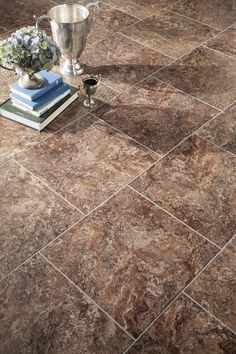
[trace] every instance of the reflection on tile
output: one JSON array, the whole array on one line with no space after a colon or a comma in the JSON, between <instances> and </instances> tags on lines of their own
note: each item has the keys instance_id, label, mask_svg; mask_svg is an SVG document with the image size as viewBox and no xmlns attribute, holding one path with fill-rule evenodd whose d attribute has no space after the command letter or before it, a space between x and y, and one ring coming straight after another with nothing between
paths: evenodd
<instances>
[{"instance_id":1,"label":"reflection on tile","mask_svg":"<svg viewBox=\"0 0 236 354\"><path fill-rule=\"evenodd\" d=\"M103 82L116 90L121 92L142 79L158 70L169 63L170 59L165 56L154 51L136 42L121 35L116 34L99 43L87 48L82 55L81 59L81 63L84 64L86 74L101 74L103 78Z\"/></svg>"},{"instance_id":2,"label":"reflection on tile","mask_svg":"<svg viewBox=\"0 0 236 354\"><path fill-rule=\"evenodd\" d=\"M225 29L236 22L236 11L235 0L182 0L171 6L171 10L175 11L192 18L202 22L206 24L222 30Z\"/></svg>"},{"instance_id":3,"label":"reflection on tile","mask_svg":"<svg viewBox=\"0 0 236 354\"><path fill-rule=\"evenodd\" d=\"M236 277L236 243L235 240L224 249L224 250L196 279L187 290L187 293L194 299L227 325L235 331L236 331L236 295L235 297L236 285L235 281Z\"/></svg>"},{"instance_id":4,"label":"reflection on tile","mask_svg":"<svg viewBox=\"0 0 236 354\"><path fill-rule=\"evenodd\" d=\"M1 0L1 13L5 15L0 17L0 26L2 26L9 30L12 30L18 27L22 27L22 26L31 24L35 24L35 20L33 19L33 15L39 16L47 13L47 11L56 4L48 0L40 0L40 2L36 0L24 1L26 0L16 0L12 1L6 0Z\"/></svg>"},{"instance_id":5,"label":"reflection on tile","mask_svg":"<svg viewBox=\"0 0 236 354\"><path fill-rule=\"evenodd\" d=\"M178 147L165 158L151 168L143 175L133 182L132 186L141 192L199 232L217 244L223 246L236 232L236 158L214 145L199 137L193 136Z\"/></svg>"},{"instance_id":6,"label":"reflection on tile","mask_svg":"<svg viewBox=\"0 0 236 354\"><path fill-rule=\"evenodd\" d=\"M131 343L131 339L107 317L93 304L86 299L83 295L39 256L27 263L5 280L0 283L1 315L0 344L0 352L6 354L20 353L76 354L80 353L93 354L111 354L109 353L119 354Z\"/></svg>"},{"instance_id":7,"label":"reflection on tile","mask_svg":"<svg viewBox=\"0 0 236 354\"><path fill-rule=\"evenodd\" d=\"M0 162L10 158L16 154L27 148L44 139L50 134L45 132L38 132L28 127L26 127L15 122L5 118L0 115Z\"/></svg>"},{"instance_id":8,"label":"reflection on tile","mask_svg":"<svg viewBox=\"0 0 236 354\"><path fill-rule=\"evenodd\" d=\"M119 94L119 92L103 84L103 76L100 84L101 85L99 85L95 94L93 97L97 101L97 105L98 104L106 102L110 102L113 98ZM63 80L70 85L80 89L79 90L83 96L85 93L83 86L83 79L88 76L86 72L84 74L76 76L66 76L68 75L63 76ZM60 75L61 75L59 66L55 66L52 71ZM96 72L95 75L99 75L99 72Z\"/></svg>"},{"instance_id":9,"label":"reflection on tile","mask_svg":"<svg viewBox=\"0 0 236 354\"><path fill-rule=\"evenodd\" d=\"M236 26L232 27L218 36L208 42L207 46L210 48L214 49L232 57L236 58Z\"/></svg>"},{"instance_id":10,"label":"reflection on tile","mask_svg":"<svg viewBox=\"0 0 236 354\"><path fill-rule=\"evenodd\" d=\"M58 267L98 303L114 318L133 335L137 336L148 326L170 301L199 271L216 253L217 248L207 242L135 192L130 189L126 188L98 210L44 250L43 254Z\"/></svg>"},{"instance_id":11,"label":"reflection on tile","mask_svg":"<svg viewBox=\"0 0 236 354\"><path fill-rule=\"evenodd\" d=\"M174 58L178 58L196 47L218 33L218 31L209 27L188 19L172 12L166 10L133 25L121 32L126 35L162 53L170 56Z\"/></svg>"},{"instance_id":12,"label":"reflection on tile","mask_svg":"<svg viewBox=\"0 0 236 354\"><path fill-rule=\"evenodd\" d=\"M139 18L144 18L151 15L156 12L176 2L176 0L105 0L103 1L118 8L128 13L133 16L135 16Z\"/></svg>"},{"instance_id":13,"label":"reflection on tile","mask_svg":"<svg viewBox=\"0 0 236 354\"><path fill-rule=\"evenodd\" d=\"M137 18L136 18L118 10L113 8L108 5L104 3L99 3L99 14L95 21L91 27L91 33L88 38L88 44L92 44L101 40L111 35L112 33L117 32L137 21ZM95 16L92 13L91 16Z\"/></svg>"},{"instance_id":14,"label":"reflection on tile","mask_svg":"<svg viewBox=\"0 0 236 354\"><path fill-rule=\"evenodd\" d=\"M215 119L210 122L197 133L204 138L209 140L221 147L235 154L236 154L236 104L235 104L221 114Z\"/></svg>"},{"instance_id":15,"label":"reflection on tile","mask_svg":"<svg viewBox=\"0 0 236 354\"><path fill-rule=\"evenodd\" d=\"M160 79L208 103L213 105L218 108L223 109L233 103L236 99L236 61L219 53L204 47L202 47L195 50L188 55L158 72L155 76Z\"/></svg>"},{"instance_id":16,"label":"reflection on tile","mask_svg":"<svg viewBox=\"0 0 236 354\"><path fill-rule=\"evenodd\" d=\"M234 354L236 345L236 336L230 331L192 302L184 296L180 296L170 307L141 338L126 354L168 354L172 353L197 354Z\"/></svg>"},{"instance_id":17,"label":"reflection on tile","mask_svg":"<svg viewBox=\"0 0 236 354\"><path fill-rule=\"evenodd\" d=\"M81 210L85 212L89 211L104 201L124 185L137 175L150 166L158 157L153 155L136 143L91 116L86 116L62 130L52 137L34 147L17 157L18 161L22 162L25 167L48 183L47 184L63 195L67 199Z\"/></svg>"},{"instance_id":18,"label":"reflection on tile","mask_svg":"<svg viewBox=\"0 0 236 354\"><path fill-rule=\"evenodd\" d=\"M104 2L98 1L99 13L97 17L96 8L90 7L89 9L90 15L89 15L93 22L92 23L90 33L88 37L88 43L92 44L106 38L112 34L121 30L125 27L130 25L138 20L136 17L133 17L133 14L128 14L118 10ZM73 3L78 3L81 5L86 6L87 4L95 2L91 0L74 0ZM72 3L72 0L56 0L57 4Z\"/></svg>"},{"instance_id":19,"label":"reflection on tile","mask_svg":"<svg viewBox=\"0 0 236 354\"><path fill-rule=\"evenodd\" d=\"M16 163L1 165L0 182L1 229L0 234L1 253L0 262L0 278L5 275L33 254L40 248L56 237L81 218L82 214L54 194L23 169L22 169Z\"/></svg>"},{"instance_id":20,"label":"reflection on tile","mask_svg":"<svg viewBox=\"0 0 236 354\"><path fill-rule=\"evenodd\" d=\"M218 113L216 109L204 104L180 91L157 80L152 77L145 80L122 95L118 96L111 104L104 105L92 112L97 116L130 136L151 149L161 154L167 152L180 142L191 133Z\"/></svg>"}]
</instances>

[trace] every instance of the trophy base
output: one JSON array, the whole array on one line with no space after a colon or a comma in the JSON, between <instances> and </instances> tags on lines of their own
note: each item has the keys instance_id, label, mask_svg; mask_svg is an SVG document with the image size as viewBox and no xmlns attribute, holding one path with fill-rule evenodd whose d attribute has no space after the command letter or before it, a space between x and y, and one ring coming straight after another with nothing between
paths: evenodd
<instances>
[{"instance_id":1,"label":"trophy base","mask_svg":"<svg viewBox=\"0 0 236 354\"><path fill-rule=\"evenodd\" d=\"M61 74L64 75L75 76L83 74L84 70L82 66L77 62L76 63L71 60L66 60L62 65L61 63L60 70Z\"/></svg>"}]
</instances>

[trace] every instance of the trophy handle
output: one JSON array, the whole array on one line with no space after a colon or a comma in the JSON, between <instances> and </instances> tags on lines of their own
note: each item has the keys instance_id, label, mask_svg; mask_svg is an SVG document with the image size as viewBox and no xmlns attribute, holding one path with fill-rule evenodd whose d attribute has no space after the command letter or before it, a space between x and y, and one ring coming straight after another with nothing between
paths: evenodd
<instances>
[{"instance_id":1,"label":"trophy handle","mask_svg":"<svg viewBox=\"0 0 236 354\"><path fill-rule=\"evenodd\" d=\"M41 29L39 27L40 22L43 20L49 20L49 21L51 20L49 16L45 15L39 16L38 18L35 14L33 17L36 22L36 25L35 25L37 29Z\"/></svg>"},{"instance_id":2,"label":"trophy handle","mask_svg":"<svg viewBox=\"0 0 236 354\"><path fill-rule=\"evenodd\" d=\"M87 5L86 6L86 7L89 11L89 9L94 6L96 9L96 13L94 17L93 15L93 19L89 20L89 27L90 29L92 25L95 21L99 14L99 7L98 3L99 4L98 2L93 2L95 3L91 3Z\"/></svg>"}]
</instances>

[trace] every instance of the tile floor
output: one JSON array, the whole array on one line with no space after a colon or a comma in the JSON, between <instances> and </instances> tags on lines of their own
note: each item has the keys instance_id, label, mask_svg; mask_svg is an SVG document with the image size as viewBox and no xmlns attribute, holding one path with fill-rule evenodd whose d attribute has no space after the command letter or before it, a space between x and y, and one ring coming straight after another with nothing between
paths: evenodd
<instances>
[{"instance_id":1,"label":"tile floor","mask_svg":"<svg viewBox=\"0 0 236 354\"><path fill-rule=\"evenodd\" d=\"M87 73L102 74L103 80L96 95L97 108L89 111L82 105L83 94L40 134L32 130L0 117L0 280L0 354L236 354L236 31L236 0L105 0L99 4L101 11L88 40L88 45L81 58ZM4 38L14 29L32 23L32 14L41 15L57 3L72 2L68 0L11 0L1 0L0 39ZM0 69L0 102L8 98L8 84L16 79L14 73ZM81 77L67 78L67 82L81 86ZM87 4L89 0L82 0L78 3Z\"/></svg>"}]
</instances>

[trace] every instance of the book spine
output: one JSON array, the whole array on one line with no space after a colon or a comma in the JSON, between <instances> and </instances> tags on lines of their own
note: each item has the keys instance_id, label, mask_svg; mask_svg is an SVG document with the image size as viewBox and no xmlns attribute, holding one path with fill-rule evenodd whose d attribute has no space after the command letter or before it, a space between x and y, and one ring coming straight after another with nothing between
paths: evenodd
<instances>
[{"instance_id":1,"label":"book spine","mask_svg":"<svg viewBox=\"0 0 236 354\"><path fill-rule=\"evenodd\" d=\"M31 97L32 102L33 101L40 97L40 96L44 94L50 90L54 87L58 85L62 82L62 78L60 79L58 79L52 83L52 84L47 87L47 89L42 92L40 91L35 95Z\"/></svg>"}]
</instances>

